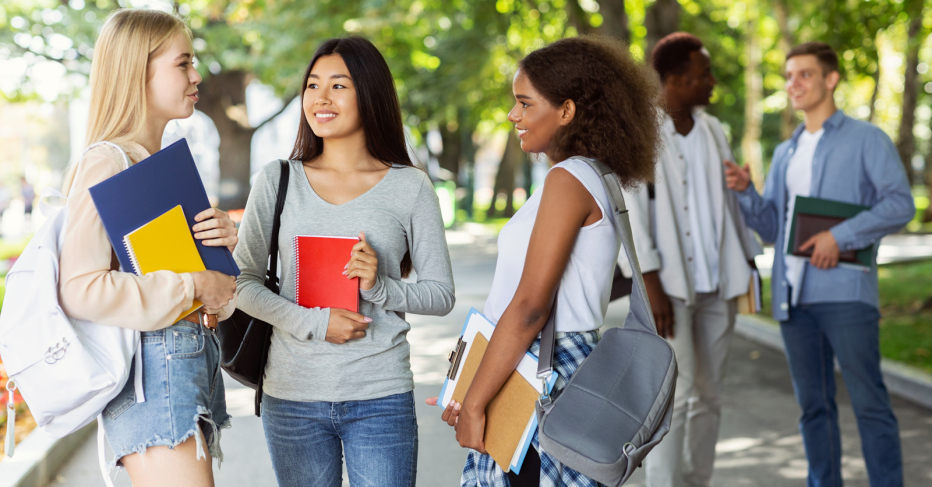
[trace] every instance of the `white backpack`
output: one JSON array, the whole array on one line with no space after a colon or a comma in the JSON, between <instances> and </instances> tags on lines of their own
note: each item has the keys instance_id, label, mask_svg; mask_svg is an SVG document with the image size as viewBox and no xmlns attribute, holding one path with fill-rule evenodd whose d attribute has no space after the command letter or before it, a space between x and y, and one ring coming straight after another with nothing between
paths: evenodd
<instances>
[{"instance_id":1,"label":"white backpack","mask_svg":"<svg viewBox=\"0 0 932 487\"><path fill-rule=\"evenodd\" d=\"M100 415L106 406L122 389L128 379L134 355L140 342L140 333L134 330L66 317L59 303L59 260L67 223L67 206L45 215L49 217L31 240L6 277L6 292L0 317L0 354L11 382L7 387L18 389L41 430L55 438L63 437L88 424ZM136 354L135 383L137 402L143 402L141 354ZM122 153L126 168L131 164L127 154L118 146L107 141L89 147L104 144L114 147ZM48 190L42 194L64 198L58 191ZM44 214L47 205L42 204Z\"/></svg>"}]
</instances>

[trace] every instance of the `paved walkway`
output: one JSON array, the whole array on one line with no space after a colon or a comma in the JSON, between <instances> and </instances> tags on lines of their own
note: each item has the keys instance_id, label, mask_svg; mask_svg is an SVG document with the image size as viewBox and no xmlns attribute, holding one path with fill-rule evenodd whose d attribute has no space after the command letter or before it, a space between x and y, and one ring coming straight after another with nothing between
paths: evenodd
<instances>
[{"instance_id":1,"label":"paved walkway","mask_svg":"<svg viewBox=\"0 0 932 487\"><path fill-rule=\"evenodd\" d=\"M717 448L717 468L713 482L715 486L743 486L792 487L804 485L807 465L796 423L799 412L794 400L785 360L782 355L735 336L732 346L724 392L722 433ZM409 335L418 404L419 431L418 486L457 486L465 455L454 441L454 431L438 420L439 409L423 404L423 398L438 394L446 368L446 354L452 346L470 307L482 308L490 285L496 257L495 240L471 231L449 233L457 290L457 306L451 314L444 318L408 315L413 327ZM228 407L234 416L232 429L223 432L224 463L215 473L218 487L275 486L260 420L252 415L252 392L228 380ZM932 485L932 412L894 398L894 404L900 424L908 486ZM846 485L867 487L868 483L853 413L844 387L840 384L838 397L844 448L843 467ZM62 469L52 486L66 485L79 487L103 485L97 466L95 438L89 438ZM607 321L608 326L621 324L627 311L626 300L610 305ZM644 487L643 471L639 471L627 485ZM116 486L130 486L126 472L118 474Z\"/></svg>"}]
</instances>

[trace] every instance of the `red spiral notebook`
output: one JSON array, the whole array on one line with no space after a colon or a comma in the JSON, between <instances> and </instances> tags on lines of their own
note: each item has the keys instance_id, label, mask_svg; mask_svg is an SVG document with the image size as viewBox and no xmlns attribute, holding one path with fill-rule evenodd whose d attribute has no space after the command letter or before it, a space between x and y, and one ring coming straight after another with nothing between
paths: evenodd
<instances>
[{"instance_id":1,"label":"red spiral notebook","mask_svg":"<svg viewBox=\"0 0 932 487\"><path fill-rule=\"evenodd\" d=\"M343 274L344 268L351 258L352 247L360 240L354 237L305 236L295 236L294 243L296 265L295 278L295 302L306 308L340 308L355 312L359 310L359 285L358 278L349 279Z\"/></svg>"}]
</instances>

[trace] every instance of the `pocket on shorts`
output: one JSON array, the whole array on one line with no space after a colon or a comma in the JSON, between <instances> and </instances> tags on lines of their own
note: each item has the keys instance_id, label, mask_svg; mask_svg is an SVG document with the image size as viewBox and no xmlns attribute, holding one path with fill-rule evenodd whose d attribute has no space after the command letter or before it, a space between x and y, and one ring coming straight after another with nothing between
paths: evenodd
<instances>
[{"instance_id":1,"label":"pocket on shorts","mask_svg":"<svg viewBox=\"0 0 932 487\"><path fill-rule=\"evenodd\" d=\"M136 402L134 376L132 369L124 387L116 397L108 403L103 412L107 416L111 419L115 419L132 407Z\"/></svg>"},{"instance_id":2,"label":"pocket on shorts","mask_svg":"<svg viewBox=\"0 0 932 487\"><path fill-rule=\"evenodd\" d=\"M198 330L192 328L176 326L169 330L171 347L170 358L175 359L192 358L197 357L203 354L205 349L205 336Z\"/></svg>"}]
</instances>

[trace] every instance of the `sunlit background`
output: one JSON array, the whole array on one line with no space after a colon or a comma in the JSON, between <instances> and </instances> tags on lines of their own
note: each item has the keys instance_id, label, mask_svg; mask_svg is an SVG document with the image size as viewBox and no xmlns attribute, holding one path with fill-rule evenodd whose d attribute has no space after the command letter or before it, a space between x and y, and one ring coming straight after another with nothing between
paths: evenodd
<instances>
[{"instance_id":1,"label":"sunlit background","mask_svg":"<svg viewBox=\"0 0 932 487\"><path fill-rule=\"evenodd\" d=\"M928 230L932 211L926 211L932 175L929 162L932 133L932 40L932 8L921 0L804 1L800 0L627 0L447 0L402 0L394 2L343 0L144 1L140 0L4 0L0 8L0 205L7 205L0 228L3 237L25 234L42 220L39 214L28 223L22 214L21 177L36 189L60 185L65 166L83 153L87 114L89 70L95 36L109 12L118 7L143 7L178 11L192 28L199 70L204 77L196 115L170 124L164 143L187 137L212 200L224 209L243 208L251 176L267 162L290 155L299 119L298 84L311 54L322 39L352 33L368 36L382 51L394 72L412 153L435 180L448 223L509 217L543 179L545 164L528 159L509 135L510 83L518 60L528 51L563 37L592 32L627 40L634 55L642 59L659 37L678 29L700 35L711 52L718 83L709 111L722 119L740 160L751 164L757 185L763 180L773 149L800 120L787 106L781 71L786 51L795 43L821 39L837 47L845 75L835 101L851 116L878 124L895 142L913 183L919 211L909 231Z\"/></svg>"}]
</instances>

